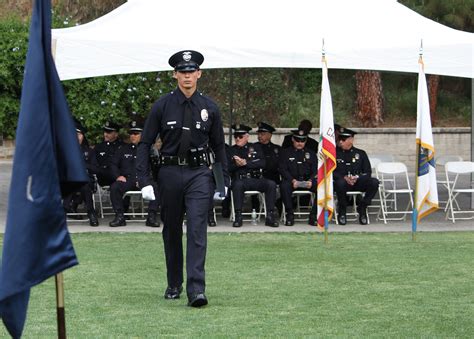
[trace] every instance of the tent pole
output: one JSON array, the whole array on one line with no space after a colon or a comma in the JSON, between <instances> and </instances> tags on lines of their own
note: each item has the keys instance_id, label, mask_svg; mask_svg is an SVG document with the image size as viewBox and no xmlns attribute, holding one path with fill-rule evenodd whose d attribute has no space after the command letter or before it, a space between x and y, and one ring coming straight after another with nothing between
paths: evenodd
<instances>
[{"instance_id":1,"label":"tent pole","mask_svg":"<svg viewBox=\"0 0 474 339\"><path fill-rule=\"evenodd\" d=\"M231 146L232 144L232 130L233 116L234 88L234 70L232 67L230 70L230 84L229 89L230 93L229 106L229 140L228 145Z\"/></svg>"}]
</instances>

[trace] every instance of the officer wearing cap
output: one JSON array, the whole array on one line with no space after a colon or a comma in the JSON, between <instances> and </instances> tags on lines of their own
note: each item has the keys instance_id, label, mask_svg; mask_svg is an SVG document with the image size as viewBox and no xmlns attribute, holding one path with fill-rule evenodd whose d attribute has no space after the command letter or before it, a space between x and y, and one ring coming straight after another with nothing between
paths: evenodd
<instances>
[{"instance_id":1,"label":"officer wearing cap","mask_svg":"<svg viewBox=\"0 0 474 339\"><path fill-rule=\"evenodd\" d=\"M277 184L281 183L280 182L280 174L278 170L279 156L282 147L271 142L272 135L275 130L274 127L264 122L259 122L257 125L257 132L258 140L257 144L259 144L264 154L265 158L265 167L263 171L263 177L272 180Z\"/></svg>"},{"instance_id":2,"label":"officer wearing cap","mask_svg":"<svg viewBox=\"0 0 474 339\"><path fill-rule=\"evenodd\" d=\"M280 156L279 168L282 178L282 182L280 185L280 190L286 213L286 219L285 226L294 226L294 210L293 205L292 192L296 190L308 190L317 194L317 158L316 154L313 150L306 147L308 136L305 130L297 129L299 130L292 130L292 146L283 150ZM310 216L310 219L314 218L314 216Z\"/></svg>"},{"instance_id":3,"label":"officer wearing cap","mask_svg":"<svg viewBox=\"0 0 474 339\"><path fill-rule=\"evenodd\" d=\"M99 170L97 174L98 182L100 186L108 186L112 184L115 180L115 179L110 171L110 165L116 151L123 145L123 141L119 137L119 131L121 126L116 123L111 121L107 121L103 127L103 133L104 141L96 145L94 149L97 161L99 165Z\"/></svg>"},{"instance_id":4,"label":"officer wearing cap","mask_svg":"<svg viewBox=\"0 0 474 339\"><path fill-rule=\"evenodd\" d=\"M185 212L187 221L186 286L189 306L200 307L209 303L205 294L205 262L207 243L207 222L210 198L214 193L213 175L209 166L214 161L222 163L225 185L229 186L226 158L224 148L224 133L219 108L213 100L197 91L197 83L201 75L200 66L205 59L201 53L190 50L176 52L168 61L174 70L173 75L178 84L176 89L155 102L145 124L142 139L138 147L137 169L144 199L153 199L150 189L148 154L150 146L159 134L162 141L161 152L161 167L158 174L158 184L161 200L161 217L164 225L163 236L166 259L168 286L164 294L165 299L178 299L182 291L183 275L183 262L182 227ZM224 199L217 192L214 199Z\"/></svg>"},{"instance_id":5,"label":"officer wearing cap","mask_svg":"<svg viewBox=\"0 0 474 339\"><path fill-rule=\"evenodd\" d=\"M108 224L112 227L126 226L124 213L126 209L123 196L126 191L140 191L139 187L136 166L136 160L137 146L140 140L143 129L142 124L136 121L130 121L128 133L130 138L130 143L122 145L113 156L110 168L111 173L115 180L110 187L110 196L113 209L115 213L115 218ZM146 226L155 227L159 227L159 222L157 218L157 212L159 201L156 199L149 202L148 211L148 215L146 221ZM157 192L156 184L152 183L153 189Z\"/></svg>"},{"instance_id":6,"label":"officer wearing cap","mask_svg":"<svg viewBox=\"0 0 474 339\"><path fill-rule=\"evenodd\" d=\"M318 142L314 139L308 136L311 132L312 128L312 124L309 120L305 119L304 119L302 120L301 120L298 126L297 130L302 130L307 136L306 145L305 147L317 153L318 151ZM293 144L293 133L289 133L291 134L285 136L282 144L282 148L284 149L292 146Z\"/></svg>"},{"instance_id":7,"label":"officer wearing cap","mask_svg":"<svg viewBox=\"0 0 474 339\"><path fill-rule=\"evenodd\" d=\"M93 194L95 187L95 181L94 174L96 174L98 170L98 165L94 151L89 145L86 136L87 129L83 126L79 120L75 119L75 124L78 140L85 162L87 171L89 178L89 182L81 187L77 192L74 192L63 199L63 203L66 213L77 213L77 206L84 201L90 226L98 226L99 224L96 212L94 207Z\"/></svg>"},{"instance_id":8,"label":"officer wearing cap","mask_svg":"<svg viewBox=\"0 0 474 339\"><path fill-rule=\"evenodd\" d=\"M265 193L265 201L267 208L267 214L265 224L266 226L277 227L279 226L274 214L274 210L276 197L276 183L272 180L264 178L262 174L265 167L265 157L259 143L249 143L249 131L251 131L251 127L242 124L232 125L235 144L228 149L228 157L229 171L232 177L232 183L231 190L232 190L235 213L234 227L241 227L243 222L242 210L244 199L244 192L250 190L256 190Z\"/></svg>"},{"instance_id":9,"label":"officer wearing cap","mask_svg":"<svg viewBox=\"0 0 474 339\"><path fill-rule=\"evenodd\" d=\"M366 152L353 146L354 136L356 132L347 128L339 127L338 132L338 138L336 152L337 166L333 173L334 183L334 189L337 195L338 201L338 223L342 225L346 225L347 191L360 191L365 192L364 196L357 206L357 211L359 215L359 223L363 225L368 224L367 213L367 206L369 206L378 189L379 181L375 178L371 178L371 165Z\"/></svg>"}]
</instances>

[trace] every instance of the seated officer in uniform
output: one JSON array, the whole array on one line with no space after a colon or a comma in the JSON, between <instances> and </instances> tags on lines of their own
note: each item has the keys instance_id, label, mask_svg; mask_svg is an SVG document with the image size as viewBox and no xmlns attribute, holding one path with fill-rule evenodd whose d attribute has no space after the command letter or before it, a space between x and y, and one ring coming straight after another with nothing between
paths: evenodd
<instances>
[{"instance_id":1,"label":"seated officer in uniform","mask_svg":"<svg viewBox=\"0 0 474 339\"><path fill-rule=\"evenodd\" d=\"M280 190L283 202L286 212L286 219L285 226L294 226L294 213L292 197L292 192L296 190L308 190L317 194L317 156L314 151L305 147L307 142L308 137L306 131L302 130L293 130L292 142L293 146L282 150L280 157L279 168L282 177L282 181L280 186ZM310 219L315 217L310 215Z\"/></svg>"},{"instance_id":2,"label":"seated officer in uniform","mask_svg":"<svg viewBox=\"0 0 474 339\"><path fill-rule=\"evenodd\" d=\"M347 198L346 193L349 191L360 191L365 192L364 196L358 205L357 210L359 217L359 223L363 225L368 224L367 213L367 206L369 206L378 189L379 181L375 178L371 178L371 165L366 152L353 146L354 136L356 132L340 126L339 130L336 150L337 166L333 173L334 183L334 189L337 195L338 201L338 222L341 226L346 224L346 216Z\"/></svg>"},{"instance_id":3,"label":"seated officer in uniform","mask_svg":"<svg viewBox=\"0 0 474 339\"><path fill-rule=\"evenodd\" d=\"M298 130L303 130L306 135L307 135L306 148L311 150L316 153L318 152L318 142L314 139L308 136L311 132L312 128L312 124L309 120L305 119L299 123ZM292 146L293 144L292 142L293 134L290 134L285 136L282 144L282 148L284 149Z\"/></svg>"},{"instance_id":4,"label":"seated officer in uniform","mask_svg":"<svg viewBox=\"0 0 474 339\"><path fill-rule=\"evenodd\" d=\"M126 191L140 191L135 167L137 146L140 141L143 128L142 125L135 121L132 121L129 128L130 144L125 144L118 149L112 161L110 168L111 173L115 180L110 187L110 196L113 208L115 212L115 219L109 223L111 227L125 226L126 224L124 213L125 209L123 196ZM157 210L160 200L156 199L149 202L148 215L146 222L146 226L155 227L159 227L159 222L157 218ZM152 184L156 197L157 192L156 184Z\"/></svg>"},{"instance_id":5,"label":"seated officer in uniform","mask_svg":"<svg viewBox=\"0 0 474 339\"><path fill-rule=\"evenodd\" d=\"M89 183L85 184L77 191L64 198L63 203L66 213L77 213L77 206L84 201L85 204L90 226L98 226L99 224L94 206L93 195L95 187L95 181L94 174L97 173L98 166L93 149L89 145L85 135L87 129L76 119L75 123L78 141L85 160L86 168L89 178Z\"/></svg>"},{"instance_id":6,"label":"seated officer in uniform","mask_svg":"<svg viewBox=\"0 0 474 339\"><path fill-rule=\"evenodd\" d=\"M256 190L265 193L265 201L267 208L267 215L265 223L266 226L277 227L279 226L278 222L275 217L273 209L275 205L276 193L276 185L274 181L262 177L262 173L265 166L265 158L259 144L248 143L250 127L242 125L232 125L234 132L235 144L228 149L228 166L229 172L232 178L231 187L234 200L235 216L234 227L238 227L242 226L242 208L244 200L244 192L248 190Z\"/></svg>"},{"instance_id":7,"label":"seated officer in uniform","mask_svg":"<svg viewBox=\"0 0 474 339\"><path fill-rule=\"evenodd\" d=\"M263 170L263 177L267 179L272 180L278 185L279 185L281 181L280 174L278 169L279 159L279 155L281 151L281 146L275 144L271 141L272 135L275 130L274 127L264 122L259 122L257 125L257 134L258 140L257 144L260 145L265 157L265 167ZM252 206L258 206L258 200L256 196L252 196ZM281 212L281 199L278 199L276 203L279 212Z\"/></svg>"},{"instance_id":8,"label":"seated officer in uniform","mask_svg":"<svg viewBox=\"0 0 474 339\"><path fill-rule=\"evenodd\" d=\"M111 121L107 121L103 127L103 131L104 141L96 145L94 149L99 168L97 175L98 182L100 186L108 186L112 184L115 180L110 170L111 162L117 149L121 147L124 144L122 140L119 139L119 135L118 133L121 127L121 126Z\"/></svg>"}]
</instances>

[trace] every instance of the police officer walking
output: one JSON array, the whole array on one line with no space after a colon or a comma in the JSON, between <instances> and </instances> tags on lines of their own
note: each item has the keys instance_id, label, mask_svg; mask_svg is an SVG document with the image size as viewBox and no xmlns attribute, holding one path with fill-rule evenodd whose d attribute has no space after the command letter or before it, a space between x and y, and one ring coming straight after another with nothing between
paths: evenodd
<instances>
[{"instance_id":1,"label":"police officer walking","mask_svg":"<svg viewBox=\"0 0 474 339\"><path fill-rule=\"evenodd\" d=\"M110 187L110 194L111 202L115 212L115 219L108 224L112 227L126 226L126 222L124 214L125 209L123 195L128 191L140 191L136 169L136 160L137 146L140 140L143 128L137 121L132 121L129 128L130 142L120 147L114 156L110 168L111 173L115 180ZM157 211L159 200L149 201L148 214L146 221L146 226L155 227L159 227L159 222L157 218ZM154 192L157 192L156 185L152 182Z\"/></svg>"},{"instance_id":2,"label":"police officer walking","mask_svg":"<svg viewBox=\"0 0 474 339\"><path fill-rule=\"evenodd\" d=\"M363 225L368 224L367 209L378 190L379 183L378 179L370 177L372 173L370 162L366 152L353 146L354 136L356 132L347 128L339 127L338 138L336 150L337 166L333 173L334 183L334 189L337 195L338 203L338 222L341 226L346 224L347 191L360 191L365 192L364 196L357 206L357 211L359 215L359 223Z\"/></svg>"},{"instance_id":3,"label":"police officer walking","mask_svg":"<svg viewBox=\"0 0 474 339\"><path fill-rule=\"evenodd\" d=\"M292 140L293 146L283 150L280 156L280 160L279 169L282 176L282 181L280 188L282 198L286 213L286 219L285 226L294 226L294 210L293 205L292 192L296 190L305 190L317 193L317 156L314 151L305 147L308 136L306 131L300 129L291 131L293 135ZM315 216L310 216L310 224L315 218Z\"/></svg>"},{"instance_id":4,"label":"police officer walking","mask_svg":"<svg viewBox=\"0 0 474 339\"><path fill-rule=\"evenodd\" d=\"M234 227L241 227L243 222L242 213L242 209L244 201L244 192L248 190L256 190L265 193L265 201L267 208L267 213L265 225L278 228L279 224L275 217L274 212L276 193L276 183L272 180L263 178L262 174L265 167L265 157L258 143L248 143L250 127L242 124L237 125L232 125L234 132L235 144L228 149L229 171L232 177L232 184L231 188L233 196L235 215Z\"/></svg>"},{"instance_id":5,"label":"police officer walking","mask_svg":"<svg viewBox=\"0 0 474 339\"><path fill-rule=\"evenodd\" d=\"M99 168L97 175L98 182L100 186L108 186L112 184L115 180L115 179L110 171L111 162L117 149L121 147L124 143L119 137L118 133L121 127L121 126L111 121L107 121L103 127L103 131L104 141L96 145L94 149Z\"/></svg>"},{"instance_id":6,"label":"police officer walking","mask_svg":"<svg viewBox=\"0 0 474 339\"><path fill-rule=\"evenodd\" d=\"M150 145L154 143L158 133L162 141L161 154L161 167L158 174L158 185L161 198L161 217L164 225L163 236L166 259L168 286L164 294L165 299L178 299L182 291L183 275L183 261L182 228L184 215L186 212L187 238L186 269L187 273L186 288L189 306L200 307L209 303L205 294L205 263L207 243L207 220L210 201L210 197L214 192L213 176L210 167L213 152L217 163L221 162L227 187L229 182L224 146L224 134L220 112L215 102L197 91L197 82L201 75L200 66L204 60L203 54L195 51L188 50L175 53L169 60L169 64L175 69L173 75L179 85L174 91L155 102L145 124L143 136L138 148L137 170L139 174L143 197L147 199L153 199L153 191L148 173L148 162Z\"/></svg>"}]
</instances>

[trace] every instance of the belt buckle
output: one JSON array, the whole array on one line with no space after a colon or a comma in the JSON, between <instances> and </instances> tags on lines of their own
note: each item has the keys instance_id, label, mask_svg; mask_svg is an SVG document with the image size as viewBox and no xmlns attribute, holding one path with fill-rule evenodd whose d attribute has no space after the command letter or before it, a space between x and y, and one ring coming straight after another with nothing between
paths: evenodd
<instances>
[{"instance_id":1,"label":"belt buckle","mask_svg":"<svg viewBox=\"0 0 474 339\"><path fill-rule=\"evenodd\" d=\"M186 158L182 158L178 156L178 165L182 166L187 165L187 163Z\"/></svg>"}]
</instances>

